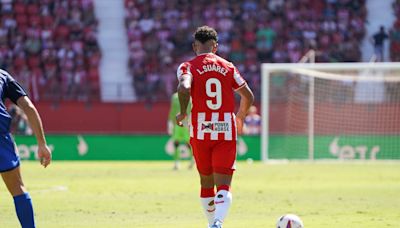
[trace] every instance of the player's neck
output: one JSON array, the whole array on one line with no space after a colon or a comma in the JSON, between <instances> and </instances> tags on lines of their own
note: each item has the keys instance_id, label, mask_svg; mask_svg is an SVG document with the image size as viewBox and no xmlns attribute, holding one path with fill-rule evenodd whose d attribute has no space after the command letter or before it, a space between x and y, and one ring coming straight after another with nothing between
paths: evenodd
<instances>
[{"instance_id":1,"label":"player's neck","mask_svg":"<svg viewBox=\"0 0 400 228\"><path fill-rule=\"evenodd\" d=\"M199 51L197 54L197 56L209 54L213 54L213 52L209 51Z\"/></svg>"}]
</instances>

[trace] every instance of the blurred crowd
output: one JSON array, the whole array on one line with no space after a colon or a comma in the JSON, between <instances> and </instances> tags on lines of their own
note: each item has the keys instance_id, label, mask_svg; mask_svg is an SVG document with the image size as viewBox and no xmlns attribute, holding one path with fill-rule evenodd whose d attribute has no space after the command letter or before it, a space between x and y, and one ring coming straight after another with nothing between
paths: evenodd
<instances>
[{"instance_id":1,"label":"blurred crowd","mask_svg":"<svg viewBox=\"0 0 400 228\"><path fill-rule=\"evenodd\" d=\"M0 0L0 67L10 72L30 92L32 99L57 101L62 100L84 100L99 99L99 67L101 54L97 39L97 21L94 9L93 0Z\"/></svg>"},{"instance_id":2,"label":"blurred crowd","mask_svg":"<svg viewBox=\"0 0 400 228\"><path fill-rule=\"evenodd\" d=\"M365 0L299 0L295 1L273 0L228 0L212 1L200 0L196 1L184 0L125 0L126 17L125 21L130 53L128 66L134 81L134 86L139 100L150 102L159 101L167 101L176 88L176 70L178 65L194 56L191 45L192 41L192 34L196 27L206 24L216 28L219 34L219 47L218 54L234 63L253 89L258 99L260 95L260 63L298 62L309 49L316 49L316 62L356 62L361 60L360 44L365 34L366 12ZM98 22L94 10L94 0L0 0L0 67L9 71L29 92L33 100L48 101L74 100L87 101L99 99L99 69L101 53L97 39ZM400 0L394 0L393 7L397 19L388 34L390 41L390 61L400 61ZM276 77L271 84L275 90L274 95L278 99L288 82L285 78Z\"/></svg>"},{"instance_id":3,"label":"blurred crowd","mask_svg":"<svg viewBox=\"0 0 400 228\"><path fill-rule=\"evenodd\" d=\"M129 68L134 80L134 85L139 99L149 101L167 100L176 88L176 69L180 63L194 57L191 47L193 30L197 27L205 24L216 28L219 34L219 55L235 63L241 73L249 83L255 93L256 97L260 97L260 63L298 62L305 53L311 49L317 50L317 62L355 62L361 60L360 41L364 37L366 12L365 0L301 0L295 1L273 0L222 0L218 1L160 0L125 0L126 12L126 27L128 36L130 53Z\"/></svg>"},{"instance_id":4,"label":"blurred crowd","mask_svg":"<svg viewBox=\"0 0 400 228\"><path fill-rule=\"evenodd\" d=\"M394 4L393 2L393 7L396 18L397 18L390 33L391 46L390 47L391 52L390 53L391 61L398 62L400 61L400 0L395 0Z\"/></svg>"}]
</instances>

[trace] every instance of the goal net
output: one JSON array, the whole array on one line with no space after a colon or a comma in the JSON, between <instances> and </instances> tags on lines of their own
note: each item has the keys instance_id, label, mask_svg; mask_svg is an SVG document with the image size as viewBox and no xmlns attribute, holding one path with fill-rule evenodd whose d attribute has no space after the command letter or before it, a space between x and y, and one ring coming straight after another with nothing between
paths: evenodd
<instances>
[{"instance_id":1,"label":"goal net","mask_svg":"<svg viewBox=\"0 0 400 228\"><path fill-rule=\"evenodd\" d=\"M261 156L262 160L275 159L356 159L364 160L387 159L400 159L400 63L299 63L297 64L262 64L262 88L261 109L262 115Z\"/></svg>"}]
</instances>

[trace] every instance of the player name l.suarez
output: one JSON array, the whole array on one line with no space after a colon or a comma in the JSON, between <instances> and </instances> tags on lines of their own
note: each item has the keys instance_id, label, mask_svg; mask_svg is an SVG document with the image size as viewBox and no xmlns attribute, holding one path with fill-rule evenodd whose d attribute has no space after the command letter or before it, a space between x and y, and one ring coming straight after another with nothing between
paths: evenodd
<instances>
[{"instance_id":1,"label":"player name l.suarez","mask_svg":"<svg viewBox=\"0 0 400 228\"><path fill-rule=\"evenodd\" d=\"M201 66L203 67L203 71L202 71L198 69L196 69L199 74L201 75L205 73L205 72L214 71L220 73L225 76L226 76L226 75L228 71L226 68L219 66L218 66L214 64L210 64L206 65Z\"/></svg>"}]
</instances>

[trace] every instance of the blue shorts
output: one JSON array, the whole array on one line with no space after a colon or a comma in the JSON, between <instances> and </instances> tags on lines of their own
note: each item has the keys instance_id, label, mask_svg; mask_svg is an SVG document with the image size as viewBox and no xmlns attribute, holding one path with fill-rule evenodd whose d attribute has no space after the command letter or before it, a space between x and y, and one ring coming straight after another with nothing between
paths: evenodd
<instances>
[{"instance_id":1,"label":"blue shorts","mask_svg":"<svg viewBox=\"0 0 400 228\"><path fill-rule=\"evenodd\" d=\"M15 144L12 137L10 133L5 133L7 134L0 134L0 172L4 172L9 171L19 166L20 162L20 159L17 153Z\"/></svg>"}]
</instances>

